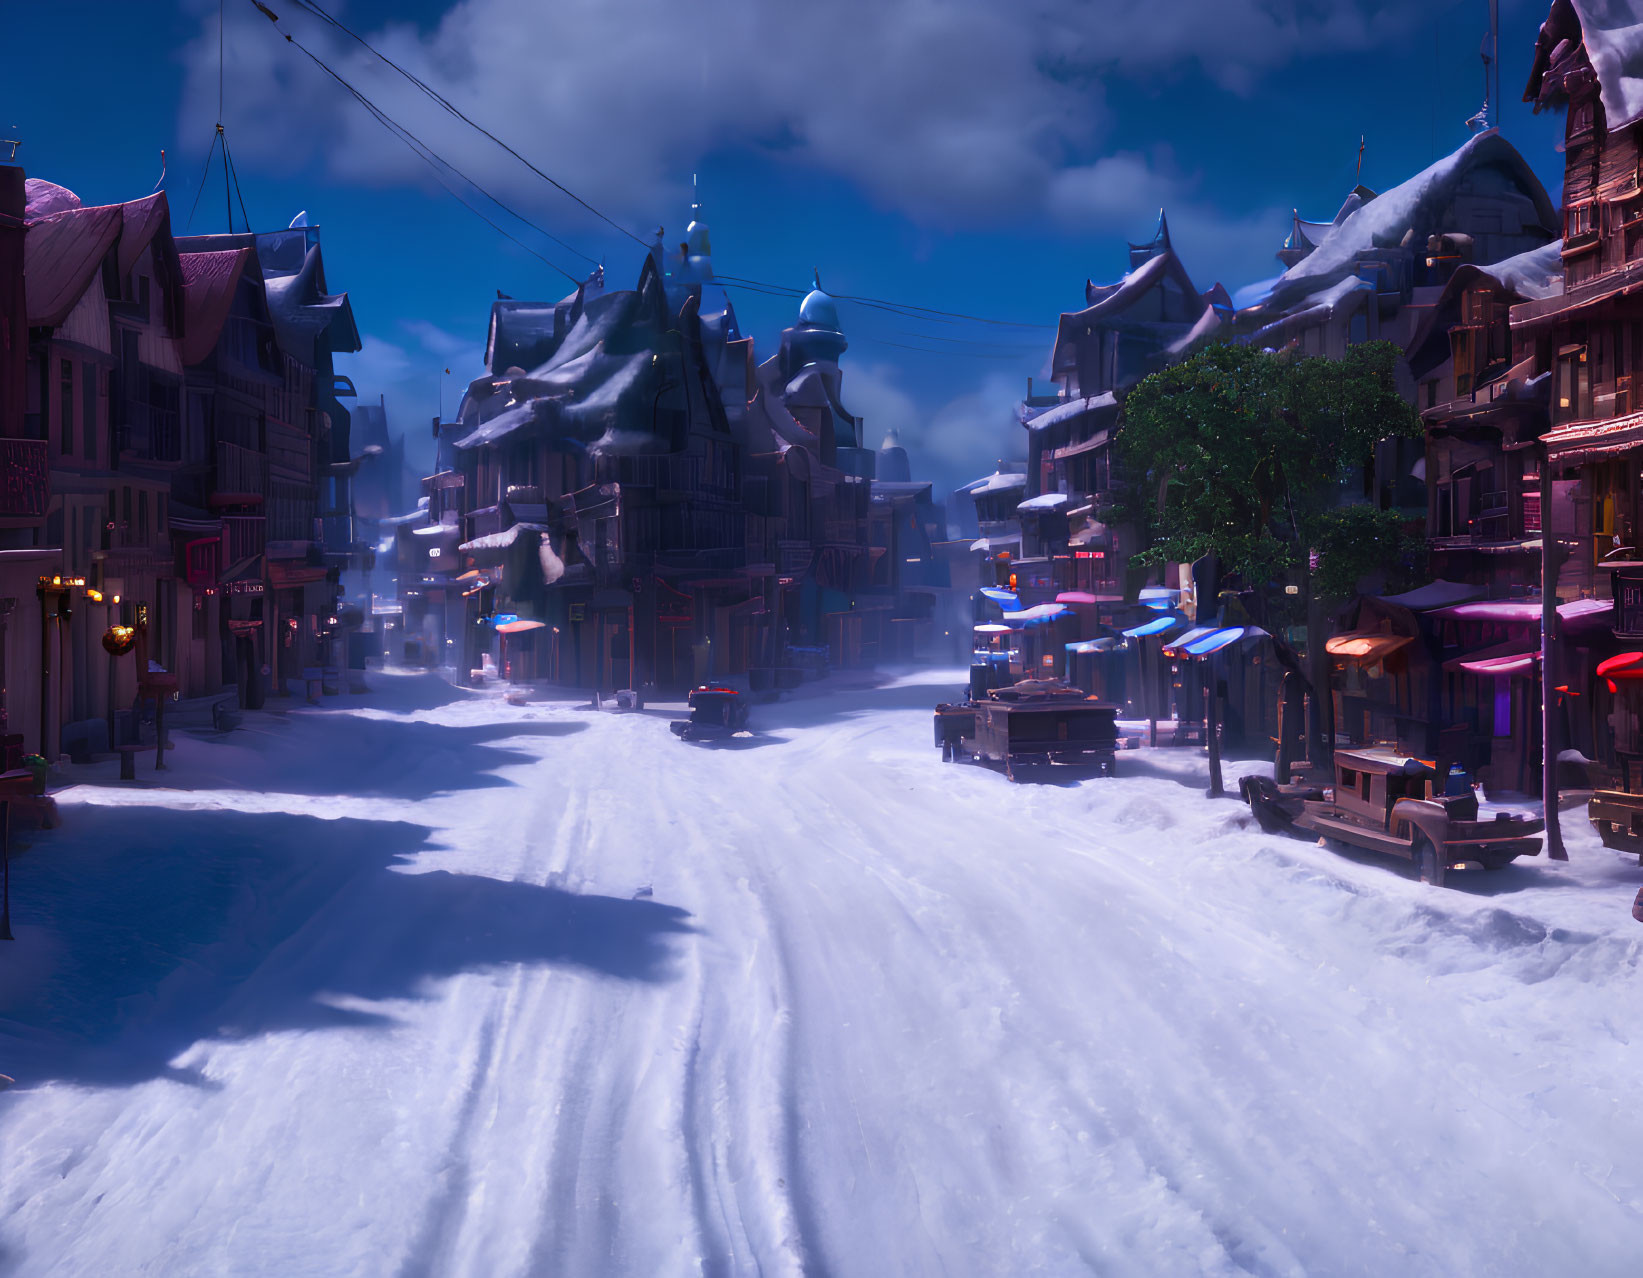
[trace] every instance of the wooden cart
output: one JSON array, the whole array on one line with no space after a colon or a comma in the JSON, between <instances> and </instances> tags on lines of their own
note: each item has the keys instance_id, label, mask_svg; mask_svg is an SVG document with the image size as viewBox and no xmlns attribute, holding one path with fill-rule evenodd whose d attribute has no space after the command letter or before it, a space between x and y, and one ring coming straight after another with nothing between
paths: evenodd
<instances>
[{"instance_id":1,"label":"wooden cart","mask_svg":"<svg viewBox=\"0 0 1643 1278\"><path fill-rule=\"evenodd\" d=\"M963 761L967 759L1002 770L1011 780L1052 779L1074 775L1113 774L1118 743L1117 718L1119 708L1086 695L1083 691L1052 680L1035 680L990 690L984 698L959 705L941 704L935 710L935 739L946 760Z\"/></svg>"}]
</instances>

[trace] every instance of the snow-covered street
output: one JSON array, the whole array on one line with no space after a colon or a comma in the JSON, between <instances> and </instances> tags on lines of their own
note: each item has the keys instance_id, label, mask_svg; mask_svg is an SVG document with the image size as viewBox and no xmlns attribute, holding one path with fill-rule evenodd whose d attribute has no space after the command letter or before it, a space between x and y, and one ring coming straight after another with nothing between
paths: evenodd
<instances>
[{"instance_id":1,"label":"snow-covered street","mask_svg":"<svg viewBox=\"0 0 1643 1278\"><path fill-rule=\"evenodd\" d=\"M755 739L713 749L675 740L663 712L600 714L565 700L516 707L421 676L372 675L373 694L263 715L219 743L179 735L168 786L82 785L61 794L65 825L16 857L11 884L17 941L0 949L0 1069L18 1080L0 1099L0 1273L22 1275L925 1275L1105 1274L1632 1275L1643 1252L1643 1107L1637 1103L1643 930L1628 913L1640 869L1597 843L1573 812L1568 866L1536 858L1435 891L1382 864L1259 833L1237 801L1205 801L1198 755L1164 750L1121 755L1119 779L1020 787L980 768L943 765L931 742L930 707L956 694L962 675L923 673L754 708Z\"/></svg>"}]
</instances>

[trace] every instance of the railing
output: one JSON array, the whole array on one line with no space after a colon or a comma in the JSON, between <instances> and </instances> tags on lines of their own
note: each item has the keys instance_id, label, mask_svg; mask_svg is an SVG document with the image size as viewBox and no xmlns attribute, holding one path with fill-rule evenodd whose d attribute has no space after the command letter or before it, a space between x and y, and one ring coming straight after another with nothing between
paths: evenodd
<instances>
[{"instance_id":1,"label":"railing","mask_svg":"<svg viewBox=\"0 0 1643 1278\"><path fill-rule=\"evenodd\" d=\"M607 483L613 482L638 487L649 487L668 492L696 492L702 487L701 472L701 458L688 454L659 454L652 455L601 457L596 475L596 482Z\"/></svg>"},{"instance_id":2,"label":"railing","mask_svg":"<svg viewBox=\"0 0 1643 1278\"><path fill-rule=\"evenodd\" d=\"M223 493L266 495L266 460L259 454L245 447L220 441L217 445L217 460L216 491Z\"/></svg>"},{"instance_id":3,"label":"railing","mask_svg":"<svg viewBox=\"0 0 1643 1278\"><path fill-rule=\"evenodd\" d=\"M222 520L223 561L231 566L264 550L266 538L266 522L263 516L224 516Z\"/></svg>"}]
</instances>

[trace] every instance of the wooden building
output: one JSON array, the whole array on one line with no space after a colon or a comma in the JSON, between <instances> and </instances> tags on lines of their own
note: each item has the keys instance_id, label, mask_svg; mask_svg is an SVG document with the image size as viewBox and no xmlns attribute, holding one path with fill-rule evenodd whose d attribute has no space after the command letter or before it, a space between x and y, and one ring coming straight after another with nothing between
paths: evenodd
<instances>
[{"instance_id":1,"label":"wooden building","mask_svg":"<svg viewBox=\"0 0 1643 1278\"><path fill-rule=\"evenodd\" d=\"M1635 16L1626 10L1554 0L1538 38L1524 100L1564 112L1563 290L1549 297L1521 302L1510 311L1514 343L1533 350L1539 369L1549 374L1549 425L1541 441L1553 499L1541 522L1573 550L1556 587L1561 598L1613 601L1609 633L1587 646L1563 645L1564 669L1546 672L1545 683L1570 690L1562 703L1568 744L1613 765L1617 750L1635 749L1633 683L1596 678L1596 660L1616 653L1633 634L1622 600L1643 575L1637 540L1643 521L1643 408L1633 384L1643 361L1643 298L1634 289L1643 278L1643 190L1638 180L1643 154L1643 55L1635 40Z\"/></svg>"}]
</instances>

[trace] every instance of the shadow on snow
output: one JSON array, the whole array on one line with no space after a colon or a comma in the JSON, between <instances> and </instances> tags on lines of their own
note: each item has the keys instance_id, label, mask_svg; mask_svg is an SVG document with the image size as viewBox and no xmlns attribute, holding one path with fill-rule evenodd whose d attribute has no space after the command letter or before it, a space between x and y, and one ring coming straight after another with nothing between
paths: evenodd
<instances>
[{"instance_id":1,"label":"shadow on snow","mask_svg":"<svg viewBox=\"0 0 1643 1278\"><path fill-rule=\"evenodd\" d=\"M183 729L175 732L166 772L153 772L151 752L138 757L139 786L184 790L246 790L316 796L340 795L416 799L459 790L502 787L512 783L495 771L536 761L534 754L483 743L528 738L568 737L585 730L584 723L525 719L462 726L338 714L293 718L289 724L270 731L253 724L218 738L189 737ZM121 785L112 780L112 766L103 764L105 775L79 783Z\"/></svg>"},{"instance_id":2,"label":"shadow on snow","mask_svg":"<svg viewBox=\"0 0 1643 1278\"><path fill-rule=\"evenodd\" d=\"M429 848L427 828L409 823L151 807L75 805L64 831L42 837L12 865L12 915L17 940L0 949L0 1066L24 1088L52 1078L112 1087L163 1077L200 1081L169 1063L197 1041L282 1031L390 1025L391 1016L337 1002L429 997L434 982L462 973L520 966L563 966L622 981L661 982L672 978L673 937L694 931L684 910L655 902L582 895L551 887L405 866L407 856Z\"/></svg>"}]
</instances>

